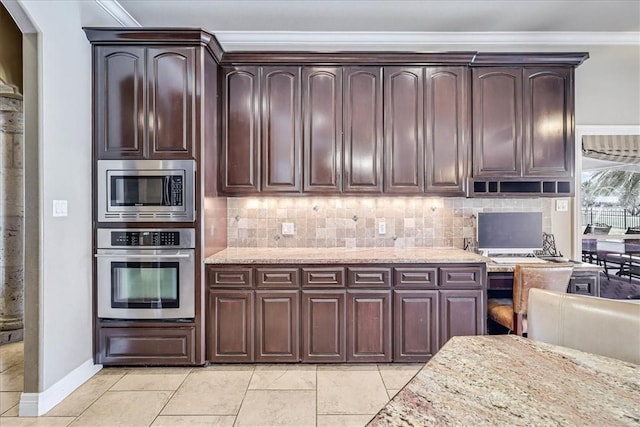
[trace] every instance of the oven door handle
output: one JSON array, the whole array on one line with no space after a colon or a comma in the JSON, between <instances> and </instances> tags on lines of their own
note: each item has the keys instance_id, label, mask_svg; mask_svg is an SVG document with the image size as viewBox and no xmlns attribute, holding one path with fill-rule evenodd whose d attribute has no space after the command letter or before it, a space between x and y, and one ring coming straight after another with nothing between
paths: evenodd
<instances>
[{"instance_id":1,"label":"oven door handle","mask_svg":"<svg viewBox=\"0 0 640 427\"><path fill-rule=\"evenodd\" d=\"M180 258L188 258L192 256L189 254L160 255L142 254L138 255L128 254L95 254L94 257L99 258L121 258L125 257L129 258L158 259L166 259L173 258L171 259Z\"/></svg>"}]
</instances>

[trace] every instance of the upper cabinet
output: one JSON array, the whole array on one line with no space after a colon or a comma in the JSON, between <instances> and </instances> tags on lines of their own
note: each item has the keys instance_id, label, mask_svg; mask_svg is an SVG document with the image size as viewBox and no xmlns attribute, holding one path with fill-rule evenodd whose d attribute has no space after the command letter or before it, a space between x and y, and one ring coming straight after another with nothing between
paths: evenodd
<instances>
[{"instance_id":1,"label":"upper cabinet","mask_svg":"<svg viewBox=\"0 0 640 427\"><path fill-rule=\"evenodd\" d=\"M98 159L193 158L194 126L193 122L196 103L194 91L195 79L196 47L156 46L152 47L104 45L94 47L95 107L95 138Z\"/></svg>"},{"instance_id":2,"label":"upper cabinet","mask_svg":"<svg viewBox=\"0 0 640 427\"><path fill-rule=\"evenodd\" d=\"M574 68L587 58L588 54L548 54L515 55L499 54L479 54L472 69L473 141L473 175L469 193L476 196L485 196L514 194L525 195L572 195L574 191Z\"/></svg>"}]
</instances>

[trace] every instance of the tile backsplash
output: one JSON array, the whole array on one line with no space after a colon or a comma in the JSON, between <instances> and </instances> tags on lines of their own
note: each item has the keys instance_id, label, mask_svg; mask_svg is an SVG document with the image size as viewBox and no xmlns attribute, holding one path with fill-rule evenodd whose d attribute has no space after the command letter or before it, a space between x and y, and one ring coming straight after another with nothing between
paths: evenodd
<instances>
[{"instance_id":1,"label":"tile backsplash","mask_svg":"<svg viewBox=\"0 0 640 427\"><path fill-rule=\"evenodd\" d=\"M463 248L468 245L474 250L476 244L475 217L479 211L537 211L543 213L543 231L551 231L551 211L554 199L547 198L527 199L482 199L415 197L278 197L274 198L228 198L227 207L228 247L398 247L402 248L421 247L452 247ZM281 223L294 223L294 235L283 235ZM380 222L385 222L386 234L379 234Z\"/></svg>"}]
</instances>

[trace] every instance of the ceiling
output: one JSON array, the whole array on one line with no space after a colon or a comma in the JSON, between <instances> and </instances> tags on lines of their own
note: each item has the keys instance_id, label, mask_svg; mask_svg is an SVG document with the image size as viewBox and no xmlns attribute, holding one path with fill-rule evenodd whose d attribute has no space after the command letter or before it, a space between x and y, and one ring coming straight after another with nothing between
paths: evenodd
<instances>
[{"instance_id":1,"label":"ceiling","mask_svg":"<svg viewBox=\"0 0 640 427\"><path fill-rule=\"evenodd\" d=\"M163 27L195 27L204 29L215 34L225 50L260 49L317 48L330 47L377 49L451 44L520 45L640 44L640 0L535 0L253 0L94 0L93 5L98 5L124 26Z\"/></svg>"}]
</instances>

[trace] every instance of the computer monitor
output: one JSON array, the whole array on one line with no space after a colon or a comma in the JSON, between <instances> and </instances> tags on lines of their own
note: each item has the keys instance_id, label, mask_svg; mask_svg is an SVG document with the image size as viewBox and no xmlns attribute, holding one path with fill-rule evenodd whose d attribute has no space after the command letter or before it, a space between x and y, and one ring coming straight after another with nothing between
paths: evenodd
<instances>
[{"instance_id":1,"label":"computer monitor","mask_svg":"<svg viewBox=\"0 0 640 427\"><path fill-rule=\"evenodd\" d=\"M477 218L477 235L478 249L486 253L511 253L515 254L530 253L536 250L541 250L543 245L542 230L542 212L479 212Z\"/></svg>"}]
</instances>

